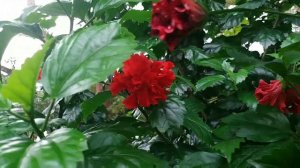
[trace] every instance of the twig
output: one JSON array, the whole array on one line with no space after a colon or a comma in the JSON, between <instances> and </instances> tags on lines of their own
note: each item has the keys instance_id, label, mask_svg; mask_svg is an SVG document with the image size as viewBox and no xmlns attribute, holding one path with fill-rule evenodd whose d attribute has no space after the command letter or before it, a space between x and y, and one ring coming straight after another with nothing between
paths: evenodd
<instances>
[{"instance_id":1,"label":"twig","mask_svg":"<svg viewBox=\"0 0 300 168\"><path fill-rule=\"evenodd\" d=\"M30 123L30 120L18 114L11 112L13 111L8 110L7 112L12 115L19 119L20 119L26 122Z\"/></svg>"},{"instance_id":2,"label":"twig","mask_svg":"<svg viewBox=\"0 0 300 168\"><path fill-rule=\"evenodd\" d=\"M48 111L46 116L45 121L42 128L42 132L44 132L46 130L48 123L51 113L51 112L53 108L55 103L55 99L53 99L51 103Z\"/></svg>"}]
</instances>

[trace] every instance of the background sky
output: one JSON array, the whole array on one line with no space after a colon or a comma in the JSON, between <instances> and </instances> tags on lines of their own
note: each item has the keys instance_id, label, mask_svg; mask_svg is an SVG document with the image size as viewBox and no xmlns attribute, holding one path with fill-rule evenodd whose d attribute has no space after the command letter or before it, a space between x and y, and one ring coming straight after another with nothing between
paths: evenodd
<instances>
[{"instance_id":1,"label":"background sky","mask_svg":"<svg viewBox=\"0 0 300 168\"><path fill-rule=\"evenodd\" d=\"M31 57L37 50L41 49L42 41L38 40L21 34L14 37L10 42L4 53L1 64L9 68L12 68L12 61L15 60L15 69L19 69L27 57ZM11 21L19 17L23 13L23 9L27 7L27 0L0 0L1 5L0 6L0 21L3 21L7 20ZM69 26L69 22L67 17L59 17L56 22L56 26L48 31L55 35L68 33ZM56 0L35 0L36 5L43 5ZM1 43L1 36L0 41Z\"/></svg>"}]
</instances>

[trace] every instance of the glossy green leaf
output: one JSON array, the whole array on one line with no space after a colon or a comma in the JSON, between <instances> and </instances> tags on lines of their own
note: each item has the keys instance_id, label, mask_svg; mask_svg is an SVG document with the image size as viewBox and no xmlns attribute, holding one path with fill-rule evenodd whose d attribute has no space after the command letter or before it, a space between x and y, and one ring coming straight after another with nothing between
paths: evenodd
<instances>
[{"instance_id":1,"label":"glossy green leaf","mask_svg":"<svg viewBox=\"0 0 300 168\"><path fill-rule=\"evenodd\" d=\"M257 112L252 111L229 115L229 116L224 118L222 121L230 127L235 130L235 135L238 137L242 137L258 142L273 142L284 139L290 137L292 133L289 122L286 117L282 113L272 109L265 107L264 108L260 107ZM251 120L248 119L251 118Z\"/></svg>"},{"instance_id":2,"label":"glossy green leaf","mask_svg":"<svg viewBox=\"0 0 300 168\"><path fill-rule=\"evenodd\" d=\"M242 82L247 78L249 73L248 71L244 69L240 69L238 72L234 73L230 73L228 74L229 76L235 84L238 84Z\"/></svg>"},{"instance_id":3,"label":"glossy green leaf","mask_svg":"<svg viewBox=\"0 0 300 168\"><path fill-rule=\"evenodd\" d=\"M14 102L20 103L22 105L26 112L30 111L33 105L35 90L36 81L37 79L41 64L47 52L53 41L49 40L41 50L35 53L33 57L29 58L28 57L23 65L22 64L21 70L15 70L7 80L7 84L2 87L1 91L4 97L9 99Z\"/></svg>"},{"instance_id":4,"label":"glossy green leaf","mask_svg":"<svg viewBox=\"0 0 300 168\"><path fill-rule=\"evenodd\" d=\"M207 67L214 69L218 71L222 71L223 70L222 65L223 59L221 58L211 58L209 59L199 60L195 62L195 64L200 66Z\"/></svg>"},{"instance_id":5,"label":"glossy green leaf","mask_svg":"<svg viewBox=\"0 0 300 168\"><path fill-rule=\"evenodd\" d=\"M259 42L264 48L265 49L267 49L269 46L274 45L278 42L283 40L284 37L282 32L278 30L266 28L261 28L258 33L257 31L254 35L253 41L255 42Z\"/></svg>"},{"instance_id":6,"label":"glossy green leaf","mask_svg":"<svg viewBox=\"0 0 300 168\"><path fill-rule=\"evenodd\" d=\"M0 161L1 167L6 168L12 168L21 167L21 165L22 159L23 159L27 149L32 143L33 145L33 141L26 139L16 137L14 138L8 139L0 141ZM25 164L24 167L26 167Z\"/></svg>"},{"instance_id":7,"label":"glossy green leaf","mask_svg":"<svg viewBox=\"0 0 300 168\"><path fill-rule=\"evenodd\" d=\"M65 120L69 127L76 127L74 126L78 125L81 120L81 109L79 105L73 105L75 106L68 107L64 112L62 118L63 119Z\"/></svg>"},{"instance_id":8,"label":"glossy green leaf","mask_svg":"<svg viewBox=\"0 0 300 168\"><path fill-rule=\"evenodd\" d=\"M256 9L264 5L265 3L266 5L267 0L251 0L249 1L248 1L245 3L238 6L238 8L252 9Z\"/></svg>"},{"instance_id":9,"label":"glossy green leaf","mask_svg":"<svg viewBox=\"0 0 300 168\"><path fill-rule=\"evenodd\" d=\"M2 166L7 167L16 167L33 168L48 167L67 168L71 168L76 167L78 161L83 161L83 155L82 151L86 150L87 146L85 138L80 132L70 129L62 128L51 133L47 138L40 141L34 144L31 140L16 138L0 141L0 162Z\"/></svg>"},{"instance_id":10,"label":"glossy green leaf","mask_svg":"<svg viewBox=\"0 0 300 168\"><path fill-rule=\"evenodd\" d=\"M196 153L192 153L185 156L179 167L182 168L219 168L223 166L225 167L226 163L225 159L219 155L215 153L203 152L194 152Z\"/></svg>"},{"instance_id":11,"label":"glossy green leaf","mask_svg":"<svg viewBox=\"0 0 300 168\"><path fill-rule=\"evenodd\" d=\"M204 59L204 60L208 58L201 49L194 46L190 46L190 47L184 50L184 57L193 63L196 63Z\"/></svg>"},{"instance_id":12,"label":"glossy green leaf","mask_svg":"<svg viewBox=\"0 0 300 168\"><path fill-rule=\"evenodd\" d=\"M256 109L256 108L258 104L258 102L253 92L249 91L251 92L241 91L243 92L238 93L238 96L239 100L240 100L247 105L247 107L251 108L252 109Z\"/></svg>"},{"instance_id":13,"label":"glossy green leaf","mask_svg":"<svg viewBox=\"0 0 300 168\"><path fill-rule=\"evenodd\" d=\"M150 120L152 127L156 127L160 132L165 132L170 128L179 128L182 124L183 126L184 118L184 114L186 113L186 109L183 101L178 98L179 97L173 96L169 96L165 103L160 107L156 108L150 115Z\"/></svg>"},{"instance_id":14,"label":"glossy green leaf","mask_svg":"<svg viewBox=\"0 0 300 168\"><path fill-rule=\"evenodd\" d=\"M13 37L18 34L21 33L37 39L43 40L43 35L42 31L38 25L34 24L27 24L15 22L4 21L0 21L0 37L1 41L0 48L0 61L1 59L3 54L12 37Z\"/></svg>"},{"instance_id":15,"label":"glossy green leaf","mask_svg":"<svg viewBox=\"0 0 300 168\"><path fill-rule=\"evenodd\" d=\"M193 131L201 141L207 144L212 144L213 141L212 136L212 131L209 126L205 123L203 121L198 115L198 112L203 112L204 107L204 104L196 99L187 99L185 102L187 110L187 112L184 117L184 126Z\"/></svg>"},{"instance_id":16,"label":"glossy green leaf","mask_svg":"<svg viewBox=\"0 0 300 168\"><path fill-rule=\"evenodd\" d=\"M5 98L4 98L2 94L0 92L0 111L9 110L10 110L11 106L11 102ZM0 85L0 91L2 89L2 85Z\"/></svg>"},{"instance_id":17,"label":"glossy green leaf","mask_svg":"<svg viewBox=\"0 0 300 168\"><path fill-rule=\"evenodd\" d=\"M219 85L223 83L225 79L225 76L221 75L215 75L213 76L208 76L203 78L198 81L196 85L197 91L202 91L208 88L209 87L213 87Z\"/></svg>"},{"instance_id":18,"label":"glossy green leaf","mask_svg":"<svg viewBox=\"0 0 300 168\"><path fill-rule=\"evenodd\" d=\"M235 168L239 168L243 167L248 168L256 167L277 168L283 168L287 167L292 168L297 168L300 163L299 149L293 141L289 140L285 141L280 141L275 143L271 143L266 145L248 145L240 149L234 154L232 162L230 163L230 167Z\"/></svg>"},{"instance_id":19,"label":"glossy green leaf","mask_svg":"<svg viewBox=\"0 0 300 168\"><path fill-rule=\"evenodd\" d=\"M103 167L128 167L132 168L149 167L155 167L162 168L167 167L166 162L160 160L149 153L145 151L139 150L125 144L125 138L119 134L107 132L100 132L91 136L88 142L89 148L91 152L86 154L86 158L85 162L92 168L97 168L100 164L102 168Z\"/></svg>"},{"instance_id":20,"label":"glossy green leaf","mask_svg":"<svg viewBox=\"0 0 300 168\"><path fill-rule=\"evenodd\" d=\"M6 139L18 136L23 134L27 132L26 131L30 130L30 125L22 120L20 120L16 118L10 114L5 111L1 111L0 114L0 140Z\"/></svg>"},{"instance_id":21,"label":"glossy green leaf","mask_svg":"<svg viewBox=\"0 0 300 168\"><path fill-rule=\"evenodd\" d=\"M266 67L272 71L282 76L283 77L285 77L287 75L288 71L283 62L278 60L276 61L274 61L266 63L265 66Z\"/></svg>"},{"instance_id":22,"label":"glossy green leaf","mask_svg":"<svg viewBox=\"0 0 300 168\"><path fill-rule=\"evenodd\" d=\"M112 97L111 92L107 91L99 93L92 98L87 100L81 104L82 113L83 115L83 119L86 121L89 116L90 115L99 107L103 105L104 102L110 98Z\"/></svg>"},{"instance_id":23,"label":"glossy green leaf","mask_svg":"<svg viewBox=\"0 0 300 168\"><path fill-rule=\"evenodd\" d=\"M128 2L138 2L153 1L151 0L99 0L95 6L94 13L94 14L98 15L109 9L116 8Z\"/></svg>"},{"instance_id":24,"label":"glossy green leaf","mask_svg":"<svg viewBox=\"0 0 300 168\"><path fill-rule=\"evenodd\" d=\"M99 26L93 26L80 31L66 37L58 43L47 59L44 66L42 82L45 90L52 97L61 98L87 89L98 82L106 79L108 75L112 74L114 70L121 66L123 61L124 61L128 58L130 54L134 53L134 49L136 45L132 35L125 29L116 23L112 23Z\"/></svg>"},{"instance_id":25,"label":"glossy green leaf","mask_svg":"<svg viewBox=\"0 0 300 168\"><path fill-rule=\"evenodd\" d=\"M285 168L283 167L295 168L299 167L300 163L300 157L299 155L300 151L299 149L293 141L289 140L287 141L279 142L270 144L266 146L250 159L249 158L249 162L252 166L257 167L272 167Z\"/></svg>"},{"instance_id":26,"label":"glossy green leaf","mask_svg":"<svg viewBox=\"0 0 300 168\"><path fill-rule=\"evenodd\" d=\"M286 65L288 66L292 64L296 63L300 61L300 57L299 56L300 52L299 45L300 47L300 42L296 42L298 43L295 43L281 49L280 48L279 55L281 55L285 64Z\"/></svg>"},{"instance_id":27,"label":"glossy green leaf","mask_svg":"<svg viewBox=\"0 0 300 168\"><path fill-rule=\"evenodd\" d=\"M234 139L223 141L220 142L215 145L214 145L213 149L214 148L217 150L221 151L227 159L229 163L231 161L232 155L236 149L238 149L240 147L240 143L245 141L243 140L245 139L239 138L235 139Z\"/></svg>"},{"instance_id":28,"label":"glossy green leaf","mask_svg":"<svg viewBox=\"0 0 300 168\"><path fill-rule=\"evenodd\" d=\"M139 23L150 22L151 20L151 11L134 10L129 10L131 11L126 12L122 18L122 21L126 21L129 20L133 22Z\"/></svg>"}]
</instances>

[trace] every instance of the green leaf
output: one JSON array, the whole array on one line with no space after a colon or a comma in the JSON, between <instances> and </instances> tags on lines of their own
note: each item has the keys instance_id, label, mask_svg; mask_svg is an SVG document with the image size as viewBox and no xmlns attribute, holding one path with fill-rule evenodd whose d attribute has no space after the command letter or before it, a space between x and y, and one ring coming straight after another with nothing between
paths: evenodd
<instances>
[{"instance_id":1,"label":"green leaf","mask_svg":"<svg viewBox=\"0 0 300 168\"><path fill-rule=\"evenodd\" d=\"M222 71L223 70L222 65L223 59L221 58L208 58L210 59L199 60L195 62L195 64L200 66L207 67L214 69L218 71Z\"/></svg>"},{"instance_id":2,"label":"green leaf","mask_svg":"<svg viewBox=\"0 0 300 168\"><path fill-rule=\"evenodd\" d=\"M248 1L245 3L238 6L237 8L251 9L255 9L259 8L264 5L267 1L268 0L251 0L249 1Z\"/></svg>"},{"instance_id":3,"label":"green leaf","mask_svg":"<svg viewBox=\"0 0 300 168\"><path fill-rule=\"evenodd\" d=\"M40 51L36 52L32 58L30 58L26 59L25 63L22 65L21 70L15 70L7 80L7 84L2 87L1 91L4 97L9 99L14 102L20 103L23 107L26 112L30 111L33 105L35 90L36 81L37 79L39 70L43 60L47 52L53 41L54 40L49 40Z\"/></svg>"},{"instance_id":4,"label":"green leaf","mask_svg":"<svg viewBox=\"0 0 300 168\"><path fill-rule=\"evenodd\" d=\"M223 24L222 29L230 29L240 25L244 19L244 15L239 13L230 13L232 14L228 14L225 18L222 18L221 23Z\"/></svg>"},{"instance_id":5,"label":"green leaf","mask_svg":"<svg viewBox=\"0 0 300 168\"><path fill-rule=\"evenodd\" d=\"M66 37L58 43L47 59L44 65L42 82L45 90L52 97L61 98L85 90L98 82L104 80L116 69L122 65L122 62L128 58L130 54L134 53L134 49L136 45L132 35L125 29L116 23L111 23L98 26L93 26L82 30Z\"/></svg>"},{"instance_id":6,"label":"green leaf","mask_svg":"<svg viewBox=\"0 0 300 168\"><path fill-rule=\"evenodd\" d=\"M197 91L202 91L208 88L209 87L213 87L219 85L223 83L225 79L225 76L221 75L214 75L212 76L208 76L203 78L198 81L196 85Z\"/></svg>"},{"instance_id":7,"label":"green leaf","mask_svg":"<svg viewBox=\"0 0 300 168\"><path fill-rule=\"evenodd\" d=\"M45 5L29 9L28 8L26 12L24 12L20 18L23 21L31 23L35 23L39 22L41 23L44 21L52 19L57 20L55 19L59 16L72 16L84 20L86 15L88 12L90 8L90 3L89 3L84 0L74 0L74 4L72 4L72 2L63 1L57 2L52 2Z\"/></svg>"},{"instance_id":8,"label":"green leaf","mask_svg":"<svg viewBox=\"0 0 300 168\"><path fill-rule=\"evenodd\" d=\"M230 167L235 168L239 168L243 167L248 168L256 167L277 168L283 168L287 167L292 168L297 168L300 163L299 149L297 146L296 142L295 142L291 140L286 140L288 141L281 141L273 143L261 145L248 145L244 147L239 150L233 155L233 159L230 165Z\"/></svg>"},{"instance_id":9,"label":"green leaf","mask_svg":"<svg viewBox=\"0 0 300 168\"><path fill-rule=\"evenodd\" d=\"M286 65L288 66L292 64L296 63L300 61L300 51L299 46L300 48L300 42L298 42L293 44L292 44L284 48L281 48L279 51L279 55L281 55L285 64Z\"/></svg>"},{"instance_id":10,"label":"green leaf","mask_svg":"<svg viewBox=\"0 0 300 168\"><path fill-rule=\"evenodd\" d=\"M228 74L229 76L235 84L238 84L242 82L247 78L249 73L248 71L244 69L240 69L238 72L234 73L230 73Z\"/></svg>"},{"instance_id":11,"label":"green leaf","mask_svg":"<svg viewBox=\"0 0 300 168\"><path fill-rule=\"evenodd\" d=\"M100 132L93 134L88 140L88 147L90 151L95 150L103 152L109 150L109 148L121 146L125 145L127 141L127 138L124 136L123 135L112 132Z\"/></svg>"},{"instance_id":12,"label":"green leaf","mask_svg":"<svg viewBox=\"0 0 300 168\"><path fill-rule=\"evenodd\" d=\"M81 109L79 105L74 105L72 106L67 108L64 112L62 118L63 119L66 121L69 127L76 127L79 123L81 120Z\"/></svg>"},{"instance_id":13,"label":"green leaf","mask_svg":"<svg viewBox=\"0 0 300 168\"><path fill-rule=\"evenodd\" d=\"M5 98L4 98L2 94L0 92L0 111L10 110L11 106L11 102ZM0 85L0 89L2 89L2 85Z\"/></svg>"},{"instance_id":14,"label":"green leaf","mask_svg":"<svg viewBox=\"0 0 300 168\"><path fill-rule=\"evenodd\" d=\"M94 14L98 15L109 9L116 8L128 2L140 2L153 1L151 0L99 0L95 6L94 13Z\"/></svg>"},{"instance_id":15,"label":"green leaf","mask_svg":"<svg viewBox=\"0 0 300 168\"><path fill-rule=\"evenodd\" d=\"M300 152L295 143L295 142L294 142L290 140L281 142L273 143L272 143L266 146L252 157L249 161L250 164L256 167L272 167L285 168L283 167L295 168L299 167L300 163L300 158L299 154Z\"/></svg>"},{"instance_id":16,"label":"green leaf","mask_svg":"<svg viewBox=\"0 0 300 168\"><path fill-rule=\"evenodd\" d=\"M174 128L179 128L182 124L183 126L184 116L185 112L186 114L186 109L183 101L179 100L179 98L175 96L171 95L162 106L155 109L150 115L150 120L152 127L156 127L160 132L166 132L169 128L173 127Z\"/></svg>"},{"instance_id":17,"label":"green leaf","mask_svg":"<svg viewBox=\"0 0 300 168\"><path fill-rule=\"evenodd\" d=\"M92 135L88 142L89 146L89 153L86 154L85 158L86 158L85 162L87 162L89 166L94 167L99 167L100 164L102 168L103 167L128 167L132 168L149 167L156 167L160 168L167 167L166 162L160 160L145 151L139 150L125 144L125 137L115 133L111 132L99 132L99 133Z\"/></svg>"},{"instance_id":18,"label":"green leaf","mask_svg":"<svg viewBox=\"0 0 300 168\"><path fill-rule=\"evenodd\" d=\"M269 62L265 64L265 68L266 67L272 71L282 76L283 77L285 77L287 75L288 71L284 64L281 60L274 60L276 61Z\"/></svg>"},{"instance_id":19,"label":"green leaf","mask_svg":"<svg viewBox=\"0 0 300 168\"><path fill-rule=\"evenodd\" d=\"M4 21L0 21L0 29L2 29L0 32L1 43L0 46L0 61L7 46L11 39L11 38L20 33L24 34L37 39L43 40L43 35L42 31L38 25L34 24L27 24L15 22Z\"/></svg>"},{"instance_id":20,"label":"green leaf","mask_svg":"<svg viewBox=\"0 0 300 168\"><path fill-rule=\"evenodd\" d=\"M245 141L244 140L243 138L236 138L238 139L234 139L223 141L222 141L216 144L213 148L214 148L220 151L224 154L228 161L229 162L231 162L231 159L232 155L235 151L237 149L240 147L240 143Z\"/></svg>"},{"instance_id":21,"label":"green leaf","mask_svg":"<svg viewBox=\"0 0 300 168\"><path fill-rule=\"evenodd\" d=\"M282 113L267 107L260 107L257 112L250 111L237 114L233 114L226 117L221 121L226 124L231 128L235 130L235 135L238 137L247 138L248 140L252 140L258 142L273 142L288 138L290 137L292 133L289 122L285 116Z\"/></svg>"},{"instance_id":22,"label":"green leaf","mask_svg":"<svg viewBox=\"0 0 300 168\"><path fill-rule=\"evenodd\" d=\"M81 107L83 116L83 120L85 120L86 121L89 116L90 115L99 107L103 105L104 102L110 98L112 97L111 92L107 91L103 92L102 92L96 95L92 98L85 101L81 104Z\"/></svg>"},{"instance_id":23,"label":"green leaf","mask_svg":"<svg viewBox=\"0 0 300 168\"><path fill-rule=\"evenodd\" d=\"M194 152L196 153L192 153L185 156L179 167L182 168L217 168L224 167L225 164L226 166L226 162L224 158L219 155L215 153L203 152Z\"/></svg>"},{"instance_id":24,"label":"green leaf","mask_svg":"<svg viewBox=\"0 0 300 168\"><path fill-rule=\"evenodd\" d=\"M273 29L266 28L262 28L258 31L260 32L255 32L254 35L253 42L258 42L265 48L263 49L267 49L269 46L274 45L279 41L282 41L284 37L283 33L281 31Z\"/></svg>"},{"instance_id":25,"label":"green leaf","mask_svg":"<svg viewBox=\"0 0 300 168\"><path fill-rule=\"evenodd\" d=\"M190 47L184 50L184 57L193 63L195 63L201 60L206 59L208 58L201 49L194 46L190 46Z\"/></svg>"},{"instance_id":26,"label":"green leaf","mask_svg":"<svg viewBox=\"0 0 300 168\"><path fill-rule=\"evenodd\" d=\"M129 20L133 22L139 23L150 22L151 20L151 11L135 10L131 10L127 12L126 12L124 16L122 17L122 21L126 21Z\"/></svg>"},{"instance_id":27,"label":"green leaf","mask_svg":"<svg viewBox=\"0 0 300 168\"><path fill-rule=\"evenodd\" d=\"M23 159L27 149L27 148L34 142L28 139L19 138L15 137L15 138L8 139L0 141L0 161L1 167L8 168L21 167L21 165L22 159ZM24 167L26 167L25 164Z\"/></svg>"},{"instance_id":28,"label":"green leaf","mask_svg":"<svg viewBox=\"0 0 300 168\"><path fill-rule=\"evenodd\" d=\"M290 33L292 34L288 34L290 35L282 42L281 47L282 48L283 48L295 43L300 42L300 34L296 33Z\"/></svg>"},{"instance_id":29,"label":"green leaf","mask_svg":"<svg viewBox=\"0 0 300 168\"><path fill-rule=\"evenodd\" d=\"M207 144L212 144L213 140L212 139L212 131L208 125L204 123L202 119L198 116L198 112L203 112L204 107L204 104L196 99L187 99L185 102L187 110L187 114L185 114L184 119L184 126L193 131L201 141Z\"/></svg>"},{"instance_id":30,"label":"green leaf","mask_svg":"<svg viewBox=\"0 0 300 168\"><path fill-rule=\"evenodd\" d=\"M4 111L1 111L0 114L0 140L11 138L26 133L26 131L30 130L30 125L22 120L20 120L16 118L10 114Z\"/></svg>"},{"instance_id":31,"label":"green leaf","mask_svg":"<svg viewBox=\"0 0 300 168\"><path fill-rule=\"evenodd\" d=\"M239 92L238 95L239 100L243 102L243 103L247 105L247 107L251 108L252 109L256 109L256 108L258 104L258 102L255 96L253 91L249 92L243 91L241 92Z\"/></svg>"},{"instance_id":32,"label":"green leaf","mask_svg":"<svg viewBox=\"0 0 300 168\"><path fill-rule=\"evenodd\" d=\"M16 138L0 141L0 164L5 167L18 167L33 168L48 167L67 168L71 168L76 167L78 161L83 161L83 155L82 151L86 150L87 146L86 141L84 135L77 131L70 129L62 128L51 133L47 138L40 141L34 144L31 140L25 139Z\"/></svg>"}]
</instances>

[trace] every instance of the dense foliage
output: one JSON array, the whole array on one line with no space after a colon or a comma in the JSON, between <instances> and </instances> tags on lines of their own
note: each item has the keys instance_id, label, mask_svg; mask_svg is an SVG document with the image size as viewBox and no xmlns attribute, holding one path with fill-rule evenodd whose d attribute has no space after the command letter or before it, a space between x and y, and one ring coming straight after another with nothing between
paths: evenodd
<instances>
[{"instance_id":1,"label":"dense foliage","mask_svg":"<svg viewBox=\"0 0 300 168\"><path fill-rule=\"evenodd\" d=\"M146 167L186 167L217 168L221 167L240 168L287 168L300 167L300 83L300 34L296 34L300 24L299 0L159 0L84 0L62 1L58 0L43 6L34 6L26 9L22 15L13 22L0 21L0 55L2 55L11 38L20 33L40 40L44 43L43 48L31 57L27 59L20 70L15 70L7 77L2 77L0 100L0 167L8 168L73 167L127 167L131 168ZM49 33L49 29L55 26L55 20L61 16L69 17L70 24L70 34L54 36ZM35 89L37 83L42 85L42 90ZM81 28L73 29L78 20ZM261 45L262 49L254 48Z\"/></svg>"}]
</instances>

